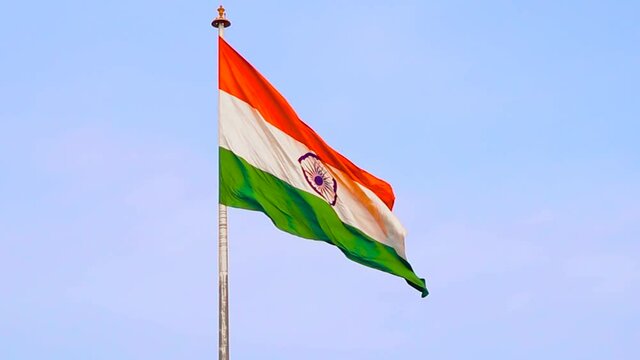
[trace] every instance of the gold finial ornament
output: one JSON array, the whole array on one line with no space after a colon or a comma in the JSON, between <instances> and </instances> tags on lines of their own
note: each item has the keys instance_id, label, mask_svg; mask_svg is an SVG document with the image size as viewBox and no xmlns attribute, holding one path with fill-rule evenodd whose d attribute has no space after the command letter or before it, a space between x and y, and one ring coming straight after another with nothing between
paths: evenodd
<instances>
[{"instance_id":1,"label":"gold finial ornament","mask_svg":"<svg viewBox=\"0 0 640 360\"><path fill-rule=\"evenodd\" d=\"M224 8L221 4L217 10L218 12L218 17L215 18L211 23L213 27L218 28L219 28L221 24L224 28L228 27L232 24L231 23L226 17L225 10Z\"/></svg>"}]
</instances>

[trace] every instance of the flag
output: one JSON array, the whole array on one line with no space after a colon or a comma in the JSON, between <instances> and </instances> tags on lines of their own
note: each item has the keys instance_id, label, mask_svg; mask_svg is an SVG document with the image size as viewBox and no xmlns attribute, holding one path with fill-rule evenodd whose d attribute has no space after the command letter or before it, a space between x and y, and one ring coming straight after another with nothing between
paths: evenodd
<instances>
[{"instance_id":1,"label":"flag","mask_svg":"<svg viewBox=\"0 0 640 360\"><path fill-rule=\"evenodd\" d=\"M259 211L267 215L279 229L299 237L323 241L336 246L350 259L364 265L402 277L425 297L428 293L424 281L415 274L406 258L404 242L405 230L392 212L395 197L389 184L361 169L329 146L307 125L298 116L282 95L250 64L219 36L219 104L220 108L219 145L220 203L231 207Z\"/></svg>"}]
</instances>

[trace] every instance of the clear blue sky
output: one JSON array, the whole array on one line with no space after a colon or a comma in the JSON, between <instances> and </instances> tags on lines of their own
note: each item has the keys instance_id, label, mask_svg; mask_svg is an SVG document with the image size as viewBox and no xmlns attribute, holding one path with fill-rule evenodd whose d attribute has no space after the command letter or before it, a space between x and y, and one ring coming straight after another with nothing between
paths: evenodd
<instances>
[{"instance_id":1,"label":"clear blue sky","mask_svg":"<svg viewBox=\"0 0 640 360\"><path fill-rule=\"evenodd\" d=\"M407 253L417 273L426 278L431 294L425 300L398 278L349 262L333 246L292 237L276 230L262 213L230 211L231 351L232 359L640 359L640 4L635 1L230 1L225 2L232 25L225 37L288 98L301 117L335 147L359 165L393 184L397 195L396 212L408 230ZM216 33L209 24L219 3L208 1L5 1L0 10L0 359L215 359L217 342L216 175Z\"/></svg>"}]
</instances>

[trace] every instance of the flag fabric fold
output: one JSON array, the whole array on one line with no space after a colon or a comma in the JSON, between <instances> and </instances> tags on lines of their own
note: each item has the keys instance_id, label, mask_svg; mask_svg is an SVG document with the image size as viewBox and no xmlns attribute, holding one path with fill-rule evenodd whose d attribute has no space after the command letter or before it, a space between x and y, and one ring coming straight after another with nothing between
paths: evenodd
<instances>
[{"instance_id":1,"label":"flag fabric fold","mask_svg":"<svg viewBox=\"0 0 640 360\"><path fill-rule=\"evenodd\" d=\"M220 203L228 206L264 212L279 229L300 237L324 241L338 247L348 258L361 264L387 272L403 278L424 296L428 294L424 281L415 274L406 259L404 244L405 230L392 212L395 198L391 187L388 183L359 168L324 142L311 128L302 121L281 94L252 66L223 39L219 37L220 142L219 147Z\"/></svg>"}]
</instances>

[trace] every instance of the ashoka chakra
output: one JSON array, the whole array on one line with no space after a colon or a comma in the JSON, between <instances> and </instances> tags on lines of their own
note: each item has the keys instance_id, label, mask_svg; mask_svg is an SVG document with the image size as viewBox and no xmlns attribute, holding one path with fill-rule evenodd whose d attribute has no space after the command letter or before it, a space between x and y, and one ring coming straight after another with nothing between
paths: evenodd
<instances>
[{"instance_id":1,"label":"ashoka chakra","mask_svg":"<svg viewBox=\"0 0 640 360\"><path fill-rule=\"evenodd\" d=\"M337 198L337 183L321 161L318 156L310 152L298 158L300 164L306 180L313 189L331 205L335 205Z\"/></svg>"}]
</instances>

